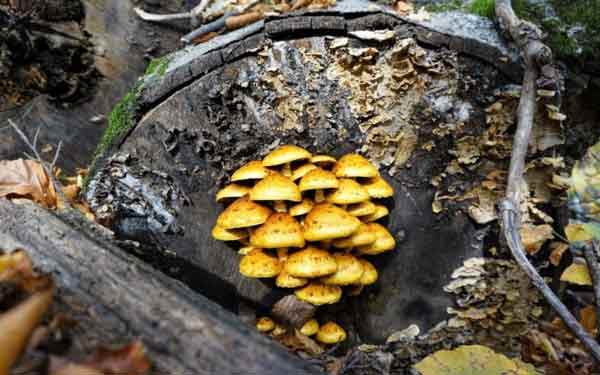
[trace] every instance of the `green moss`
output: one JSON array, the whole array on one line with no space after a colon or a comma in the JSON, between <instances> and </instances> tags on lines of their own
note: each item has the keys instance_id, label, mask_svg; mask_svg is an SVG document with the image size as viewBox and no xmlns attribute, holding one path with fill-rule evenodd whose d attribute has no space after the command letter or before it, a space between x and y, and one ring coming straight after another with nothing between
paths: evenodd
<instances>
[{"instance_id":1,"label":"green moss","mask_svg":"<svg viewBox=\"0 0 600 375\"><path fill-rule=\"evenodd\" d=\"M151 60L145 72L145 76L156 74L160 77L164 76L168 66L170 60L168 55L162 57Z\"/></svg>"},{"instance_id":2,"label":"green moss","mask_svg":"<svg viewBox=\"0 0 600 375\"><path fill-rule=\"evenodd\" d=\"M471 13L484 17L491 19L495 18L495 0L474 0L469 6L467 10Z\"/></svg>"},{"instance_id":3,"label":"green moss","mask_svg":"<svg viewBox=\"0 0 600 375\"><path fill-rule=\"evenodd\" d=\"M112 110L108 118L108 126L103 135L95 151L93 160L91 164L89 172L83 184L84 191L86 190L89 180L87 179L93 175L98 162L105 152L130 131L135 124L136 100L142 86L140 79L138 82Z\"/></svg>"}]
</instances>

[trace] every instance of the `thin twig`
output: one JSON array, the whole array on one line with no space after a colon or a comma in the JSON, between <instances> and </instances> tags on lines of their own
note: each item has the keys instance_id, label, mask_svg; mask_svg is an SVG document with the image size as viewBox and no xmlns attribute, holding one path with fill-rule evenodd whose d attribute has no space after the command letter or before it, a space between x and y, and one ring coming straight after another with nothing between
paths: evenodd
<instances>
[{"instance_id":1,"label":"thin twig","mask_svg":"<svg viewBox=\"0 0 600 375\"><path fill-rule=\"evenodd\" d=\"M600 331L600 266L598 262L597 252L598 248L598 242L593 240L591 245L587 244L583 246L583 250L586 261L593 284L594 292L594 296L596 311L597 330ZM596 338L599 336L597 331Z\"/></svg>"},{"instance_id":2,"label":"thin twig","mask_svg":"<svg viewBox=\"0 0 600 375\"><path fill-rule=\"evenodd\" d=\"M531 280L532 284L539 290L546 300L567 326L589 351L596 360L600 362L600 346L590 334L586 332L576 319L546 283L529 261L525 253L519 232L520 222L520 214L518 209L520 202L524 164L532 128L535 111L535 86L539 67L549 63L552 55L550 49L541 42L541 34L535 26L519 19L514 13L510 0L496 0L495 12L502 26L522 50L526 66L517 116L517 129L515 133L509 170L506 197L499 204L502 220L503 234L515 260Z\"/></svg>"}]
</instances>

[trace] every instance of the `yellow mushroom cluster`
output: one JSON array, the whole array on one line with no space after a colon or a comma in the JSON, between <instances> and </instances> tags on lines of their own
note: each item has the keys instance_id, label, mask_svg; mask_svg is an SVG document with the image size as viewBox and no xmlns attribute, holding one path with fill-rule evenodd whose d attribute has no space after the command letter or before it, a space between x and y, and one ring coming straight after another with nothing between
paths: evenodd
<instances>
[{"instance_id":1,"label":"yellow mushroom cluster","mask_svg":"<svg viewBox=\"0 0 600 375\"><path fill-rule=\"evenodd\" d=\"M314 336L316 340L322 344L328 345L340 343L346 339L347 335L345 330L335 322L329 321L321 325L314 318L309 320L301 327L299 332L307 336ZM256 320L256 327L259 332L265 333L269 333L274 337L276 337L286 333L287 329L284 327L277 324L269 317L263 316Z\"/></svg>"},{"instance_id":2,"label":"yellow mushroom cluster","mask_svg":"<svg viewBox=\"0 0 600 375\"><path fill-rule=\"evenodd\" d=\"M393 196L393 189L379 174L377 168L361 155L349 153L338 160L328 155L314 155L299 146L284 145L269 153L263 160L252 161L235 171L231 177L231 184L217 192L216 202L230 203L219 216L211 234L216 240L241 242L240 271L244 276L254 278L275 278L275 284L282 288L293 288L296 296L300 299L316 305L331 304L340 301L344 288L347 295L357 295L363 286L373 284L378 276L376 268L362 255L374 255L393 250L395 246L394 238L385 227L376 221L389 214L387 207L377 200Z\"/></svg>"}]
</instances>

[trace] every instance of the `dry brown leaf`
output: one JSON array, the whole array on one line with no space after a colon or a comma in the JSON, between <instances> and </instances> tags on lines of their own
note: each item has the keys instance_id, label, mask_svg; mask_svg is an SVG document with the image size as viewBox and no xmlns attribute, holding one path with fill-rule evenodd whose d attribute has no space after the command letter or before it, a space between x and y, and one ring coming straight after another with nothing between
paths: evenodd
<instances>
[{"instance_id":1,"label":"dry brown leaf","mask_svg":"<svg viewBox=\"0 0 600 375\"><path fill-rule=\"evenodd\" d=\"M559 265L563 255L565 251L569 249L569 245L565 243L561 242L552 242L550 245L551 253L549 257L550 263L555 266Z\"/></svg>"},{"instance_id":2,"label":"dry brown leaf","mask_svg":"<svg viewBox=\"0 0 600 375\"><path fill-rule=\"evenodd\" d=\"M30 199L48 208L55 208L57 204L57 196L53 185L43 166L38 161L18 159L11 161L0 161L0 197L15 198L25 198Z\"/></svg>"},{"instance_id":3,"label":"dry brown leaf","mask_svg":"<svg viewBox=\"0 0 600 375\"><path fill-rule=\"evenodd\" d=\"M146 356L143 344L139 341L135 341L127 345L118 349L110 349L100 348L89 358L82 365L90 367L99 371L105 375L120 375L124 374L131 375L145 375L149 370L151 365Z\"/></svg>"},{"instance_id":4,"label":"dry brown leaf","mask_svg":"<svg viewBox=\"0 0 600 375\"><path fill-rule=\"evenodd\" d=\"M579 314L580 318L580 323L590 334L594 335L597 328L597 323L595 306L589 305L580 310Z\"/></svg>"},{"instance_id":5,"label":"dry brown leaf","mask_svg":"<svg viewBox=\"0 0 600 375\"><path fill-rule=\"evenodd\" d=\"M56 357L52 357L50 361L50 369L49 371L50 375L104 375L102 372L88 366L72 363Z\"/></svg>"},{"instance_id":6,"label":"dry brown leaf","mask_svg":"<svg viewBox=\"0 0 600 375\"><path fill-rule=\"evenodd\" d=\"M553 230L551 226L547 224L539 225L526 224L521 227L520 232L523 244L525 248L529 254L533 254L537 253L545 242L553 238Z\"/></svg>"},{"instance_id":7,"label":"dry brown leaf","mask_svg":"<svg viewBox=\"0 0 600 375\"><path fill-rule=\"evenodd\" d=\"M32 295L23 302L0 316L0 348L0 374L8 374L11 368L18 358L23 350L26 346L30 336L51 304L53 295L53 287L50 285L46 290L40 291Z\"/></svg>"},{"instance_id":8,"label":"dry brown leaf","mask_svg":"<svg viewBox=\"0 0 600 375\"><path fill-rule=\"evenodd\" d=\"M400 0L399 2L398 0L394 6L395 11L399 14L403 16L409 15L410 14L414 12L414 7L412 3L407 1Z\"/></svg>"},{"instance_id":9,"label":"dry brown leaf","mask_svg":"<svg viewBox=\"0 0 600 375\"><path fill-rule=\"evenodd\" d=\"M323 348L316 343L313 339L301 333L296 329L292 330L294 331L289 331L282 335L276 337L277 342L278 341L292 351L296 351L300 350L312 355L318 355L323 352Z\"/></svg>"}]
</instances>

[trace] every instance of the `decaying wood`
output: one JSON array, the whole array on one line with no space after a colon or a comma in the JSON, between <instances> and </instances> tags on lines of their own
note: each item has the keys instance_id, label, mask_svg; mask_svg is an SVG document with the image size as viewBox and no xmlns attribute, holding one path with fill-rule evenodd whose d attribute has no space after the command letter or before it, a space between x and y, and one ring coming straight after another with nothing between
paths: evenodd
<instances>
[{"instance_id":1,"label":"decaying wood","mask_svg":"<svg viewBox=\"0 0 600 375\"><path fill-rule=\"evenodd\" d=\"M271 315L277 320L285 324L290 325L296 328L300 328L305 323L314 316L316 310L316 306L304 301L299 300L295 295L288 295L274 304L271 310Z\"/></svg>"},{"instance_id":2,"label":"decaying wood","mask_svg":"<svg viewBox=\"0 0 600 375\"><path fill-rule=\"evenodd\" d=\"M77 320L73 346L82 352L88 352L98 345L119 344L137 338L142 340L158 374L310 374L313 370L249 326L244 325L233 315L174 280L169 278L111 244L102 230L74 214L68 217L60 217L30 203L18 205L4 199L0 201L0 242L5 250L24 248L38 267L54 275L57 286L55 308Z\"/></svg>"},{"instance_id":3,"label":"decaying wood","mask_svg":"<svg viewBox=\"0 0 600 375\"><path fill-rule=\"evenodd\" d=\"M550 50L541 40L541 32L532 24L519 19L514 12L510 0L496 0L495 11L501 25L521 49L525 65L525 71L517 114L517 128L514 138L506 194L506 198L499 203L502 219L503 233L514 258L531 280L533 284L541 293L567 326L591 353L596 360L600 362L600 347L593 337L587 333L577 320L560 300L529 261L525 253L519 232L520 224L520 213L518 207L520 206L521 190L525 159L531 134L536 106L536 82L541 68L551 62L552 54Z\"/></svg>"}]
</instances>

